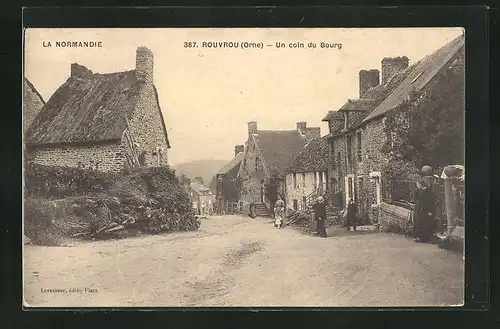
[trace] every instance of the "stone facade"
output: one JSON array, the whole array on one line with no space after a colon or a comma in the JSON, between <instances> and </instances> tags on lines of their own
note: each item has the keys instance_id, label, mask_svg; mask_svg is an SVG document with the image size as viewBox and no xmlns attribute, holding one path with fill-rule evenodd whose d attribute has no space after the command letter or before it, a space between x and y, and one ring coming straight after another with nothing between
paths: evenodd
<instances>
[{"instance_id":1,"label":"stone facade","mask_svg":"<svg viewBox=\"0 0 500 329\"><path fill-rule=\"evenodd\" d=\"M386 141L386 133L384 132L385 122L382 118L370 122L365 126L353 131L339 135L330 139L330 154L335 154L331 160L331 164L328 174L331 186L335 192L341 192L344 206L351 196L357 203L360 217L372 219L373 215L373 207L380 203L382 198L382 179L381 174L382 168L386 160L381 151L382 148Z\"/></svg>"},{"instance_id":2,"label":"stone facade","mask_svg":"<svg viewBox=\"0 0 500 329\"><path fill-rule=\"evenodd\" d=\"M239 199L246 204L252 202L265 202L265 190L264 186L267 177L263 162L263 160L258 148L253 138L250 137L247 142L245 148L246 149L244 158L243 158L239 173L239 178L241 182L241 187L239 193Z\"/></svg>"},{"instance_id":3,"label":"stone facade","mask_svg":"<svg viewBox=\"0 0 500 329\"><path fill-rule=\"evenodd\" d=\"M119 172L128 164L127 155L130 150L124 138L121 143L111 143L100 145L75 147L75 146L40 148L34 149L29 152L30 162L37 164L70 167L90 168L107 172Z\"/></svg>"},{"instance_id":4,"label":"stone facade","mask_svg":"<svg viewBox=\"0 0 500 329\"><path fill-rule=\"evenodd\" d=\"M305 210L305 198L306 198L321 185L324 191L327 189L327 172L304 172L300 173L289 173L286 177L286 203L289 208L296 210Z\"/></svg>"},{"instance_id":5,"label":"stone facade","mask_svg":"<svg viewBox=\"0 0 500 329\"><path fill-rule=\"evenodd\" d=\"M141 90L140 94L140 98L136 106L133 116L129 121L132 138L136 144L137 152L141 156L142 154L144 159L142 165L149 166L164 166L168 164L167 150L168 146L163 123L163 118L161 114L161 110L159 106L154 85L151 83L146 83Z\"/></svg>"},{"instance_id":6,"label":"stone facade","mask_svg":"<svg viewBox=\"0 0 500 329\"><path fill-rule=\"evenodd\" d=\"M24 87L23 110L23 123L24 131L26 131L35 117L39 112L43 106L44 102L42 98L30 83L24 78Z\"/></svg>"}]
</instances>

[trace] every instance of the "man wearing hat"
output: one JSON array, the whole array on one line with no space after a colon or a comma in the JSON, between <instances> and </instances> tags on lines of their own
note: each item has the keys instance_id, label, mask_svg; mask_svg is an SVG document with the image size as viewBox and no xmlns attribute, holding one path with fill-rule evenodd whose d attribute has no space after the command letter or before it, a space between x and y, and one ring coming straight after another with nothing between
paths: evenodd
<instances>
[{"instance_id":1,"label":"man wearing hat","mask_svg":"<svg viewBox=\"0 0 500 329\"><path fill-rule=\"evenodd\" d=\"M314 209L315 217L317 224L317 235L321 236L322 237L326 237L325 221L326 217L326 205L323 197L319 196L315 205L314 204Z\"/></svg>"}]
</instances>

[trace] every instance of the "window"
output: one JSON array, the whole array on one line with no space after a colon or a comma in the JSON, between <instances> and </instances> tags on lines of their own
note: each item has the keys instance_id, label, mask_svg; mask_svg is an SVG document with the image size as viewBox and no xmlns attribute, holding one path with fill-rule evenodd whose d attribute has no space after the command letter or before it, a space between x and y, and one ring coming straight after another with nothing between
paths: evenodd
<instances>
[{"instance_id":1,"label":"window","mask_svg":"<svg viewBox=\"0 0 500 329\"><path fill-rule=\"evenodd\" d=\"M338 170L341 170L341 153L339 152L337 152L337 166Z\"/></svg>"},{"instance_id":2,"label":"window","mask_svg":"<svg viewBox=\"0 0 500 329\"><path fill-rule=\"evenodd\" d=\"M315 172L313 172L314 176L314 188L316 188L318 184L318 180L317 173Z\"/></svg>"},{"instance_id":3,"label":"window","mask_svg":"<svg viewBox=\"0 0 500 329\"><path fill-rule=\"evenodd\" d=\"M304 173L302 173L302 186L305 187L306 185L306 174Z\"/></svg>"},{"instance_id":4,"label":"window","mask_svg":"<svg viewBox=\"0 0 500 329\"><path fill-rule=\"evenodd\" d=\"M255 171L258 171L259 169L259 165L260 161L259 157L256 157L255 160Z\"/></svg>"},{"instance_id":5,"label":"window","mask_svg":"<svg viewBox=\"0 0 500 329\"><path fill-rule=\"evenodd\" d=\"M293 208L294 210L298 210L298 202L295 198L293 201Z\"/></svg>"},{"instance_id":6,"label":"window","mask_svg":"<svg viewBox=\"0 0 500 329\"><path fill-rule=\"evenodd\" d=\"M293 173L293 187L296 188L297 188L297 180L296 173Z\"/></svg>"},{"instance_id":7,"label":"window","mask_svg":"<svg viewBox=\"0 0 500 329\"><path fill-rule=\"evenodd\" d=\"M302 199L302 210L305 210L307 206L307 197L304 196Z\"/></svg>"},{"instance_id":8,"label":"window","mask_svg":"<svg viewBox=\"0 0 500 329\"><path fill-rule=\"evenodd\" d=\"M361 131L358 131L357 134L357 160L358 162L362 162L362 135Z\"/></svg>"}]
</instances>

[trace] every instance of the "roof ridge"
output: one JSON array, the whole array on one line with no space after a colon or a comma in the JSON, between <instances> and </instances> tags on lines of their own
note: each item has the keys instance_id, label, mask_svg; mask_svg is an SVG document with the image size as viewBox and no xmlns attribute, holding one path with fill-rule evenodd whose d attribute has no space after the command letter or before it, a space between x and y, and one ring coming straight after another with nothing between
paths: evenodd
<instances>
[{"instance_id":1,"label":"roof ridge","mask_svg":"<svg viewBox=\"0 0 500 329\"><path fill-rule=\"evenodd\" d=\"M47 103L45 101L38 91L30 81L27 77L24 77L25 81L30 89L39 97L43 104Z\"/></svg>"}]
</instances>

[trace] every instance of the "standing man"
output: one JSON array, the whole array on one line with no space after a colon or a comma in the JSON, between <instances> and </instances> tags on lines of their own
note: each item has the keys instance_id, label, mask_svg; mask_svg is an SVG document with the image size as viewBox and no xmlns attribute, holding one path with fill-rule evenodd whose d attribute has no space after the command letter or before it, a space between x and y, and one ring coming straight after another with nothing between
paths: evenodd
<instances>
[{"instance_id":1,"label":"standing man","mask_svg":"<svg viewBox=\"0 0 500 329\"><path fill-rule=\"evenodd\" d=\"M326 237L325 218L326 220L326 205L323 197L319 196L315 205L314 204L314 209L315 217L317 224L317 231L316 235L318 235L322 237Z\"/></svg>"},{"instance_id":2,"label":"standing man","mask_svg":"<svg viewBox=\"0 0 500 329\"><path fill-rule=\"evenodd\" d=\"M356 231L357 213L357 207L353 200L352 196L348 201L347 212L347 231L350 231L350 227L352 226L354 231Z\"/></svg>"}]
</instances>

